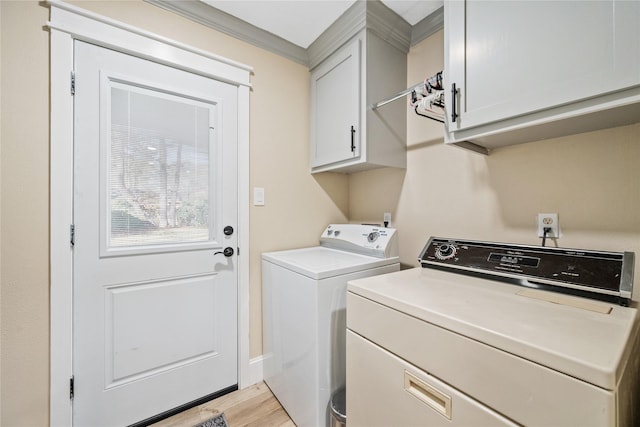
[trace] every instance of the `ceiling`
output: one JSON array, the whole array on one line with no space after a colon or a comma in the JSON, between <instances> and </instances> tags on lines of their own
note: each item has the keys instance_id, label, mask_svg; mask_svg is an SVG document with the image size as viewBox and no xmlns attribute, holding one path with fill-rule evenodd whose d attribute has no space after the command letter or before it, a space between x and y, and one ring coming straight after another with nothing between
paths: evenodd
<instances>
[{"instance_id":1,"label":"ceiling","mask_svg":"<svg viewBox=\"0 0 640 427\"><path fill-rule=\"evenodd\" d=\"M200 0L204 3L238 18L252 25L282 38L305 49L356 1L354 0ZM385 5L393 10L412 26L416 24L443 5L443 0L381 0Z\"/></svg>"}]
</instances>

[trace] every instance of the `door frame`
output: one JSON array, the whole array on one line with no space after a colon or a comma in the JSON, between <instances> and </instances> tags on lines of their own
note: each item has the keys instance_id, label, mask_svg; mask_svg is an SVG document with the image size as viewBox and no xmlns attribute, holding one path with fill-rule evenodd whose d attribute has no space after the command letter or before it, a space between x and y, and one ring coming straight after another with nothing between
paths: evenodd
<instances>
[{"instance_id":1,"label":"door frame","mask_svg":"<svg viewBox=\"0 0 640 427\"><path fill-rule=\"evenodd\" d=\"M238 244L243 256L238 256L238 385L241 389L261 380L261 365L249 361L249 100L251 67L169 39L56 0L49 0L50 19L47 25L50 35L50 274L50 426L72 426L72 403L70 397L70 379L73 374L73 254L70 228L73 223L73 150L74 103L71 91L71 76L74 69L74 41L80 40L228 83L238 87Z\"/></svg>"}]
</instances>

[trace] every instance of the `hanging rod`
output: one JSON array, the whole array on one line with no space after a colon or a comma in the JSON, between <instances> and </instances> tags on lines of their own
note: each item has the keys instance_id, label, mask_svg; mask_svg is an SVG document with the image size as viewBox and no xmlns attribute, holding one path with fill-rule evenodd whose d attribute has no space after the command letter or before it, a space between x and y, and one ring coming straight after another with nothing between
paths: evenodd
<instances>
[{"instance_id":1,"label":"hanging rod","mask_svg":"<svg viewBox=\"0 0 640 427\"><path fill-rule=\"evenodd\" d=\"M401 98L411 93L417 87L424 85L424 81L422 81L388 98L377 102L378 103L371 104L371 109L376 109Z\"/></svg>"}]
</instances>

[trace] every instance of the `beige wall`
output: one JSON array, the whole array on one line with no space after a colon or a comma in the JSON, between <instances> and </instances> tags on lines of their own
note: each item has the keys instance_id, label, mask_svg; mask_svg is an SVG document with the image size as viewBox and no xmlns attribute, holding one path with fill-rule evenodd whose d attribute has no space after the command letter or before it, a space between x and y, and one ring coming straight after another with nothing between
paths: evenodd
<instances>
[{"instance_id":1,"label":"beige wall","mask_svg":"<svg viewBox=\"0 0 640 427\"><path fill-rule=\"evenodd\" d=\"M1 198L2 190L2 135L2 114L0 114L0 284L2 283L2 228L1 226L2 222L2 196ZM2 98L2 32L2 7L0 7L0 113L2 110L2 106L1 102ZM2 364L2 335L3 331L2 324L2 315L0 310L0 403L2 401L2 372L1 368ZM2 289L0 285L0 308L2 306ZM2 419L2 404L0 404L0 423Z\"/></svg>"},{"instance_id":2,"label":"beige wall","mask_svg":"<svg viewBox=\"0 0 640 427\"><path fill-rule=\"evenodd\" d=\"M0 426L43 426L48 424L49 354L49 289L48 216L49 78L48 33L42 28L48 19L48 9L33 2L1 0L0 4L2 49L1 160L0 236L1 264L1 365L2 393ZM141 1L74 2L81 7L246 64L254 68L250 98L250 184L266 188L266 206L250 208L250 347L251 358L262 353L260 254L265 251L313 245L327 222L345 222L348 217L348 176L333 174L312 176L308 173L309 95L309 73L306 67L234 39Z\"/></svg>"},{"instance_id":3,"label":"beige wall","mask_svg":"<svg viewBox=\"0 0 640 427\"><path fill-rule=\"evenodd\" d=\"M41 29L48 18L48 10L34 3L18 3L1 1L1 93L1 184L0 243L1 263L0 290L2 297L0 311L2 329L0 338L2 411L0 423L4 426L21 425L37 426L46 425L48 408L49 321L48 298L49 279L48 258L48 110L48 34Z\"/></svg>"},{"instance_id":4,"label":"beige wall","mask_svg":"<svg viewBox=\"0 0 640 427\"><path fill-rule=\"evenodd\" d=\"M442 125L410 113L408 117L408 164L406 170L382 169L352 175L350 179L350 221L381 221L384 212L393 212L392 223L399 231L401 262L416 267L418 255L430 235L538 245L542 242L536 235L537 213L557 211L562 234L558 246L621 251L633 251L640 255L640 124L520 145L497 150L487 157L442 144ZM443 33L439 32L411 49L408 58L408 85L416 83L442 69L443 61ZM635 276L640 278L640 262L636 262Z\"/></svg>"},{"instance_id":5,"label":"beige wall","mask_svg":"<svg viewBox=\"0 0 640 427\"><path fill-rule=\"evenodd\" d=\"M383 169L349 176L333 174L311 176L308 172L309 72L302 66L139 1L76 2L82 7L162 35L253 66L250 118L250 184L266 188L266 207L250 207L251 242L250 255L251 357L261 354L261 315L260 252L315 244L322 229L328 222L381 221L383 212L390 211L400 234L402 262L412 265L429 235L512 241L535 244L535 215L542 211L559 212L563 234L560 245L640 252L640 167L640 125L507 148L485 157L442 145L441 125L410 114L408 120L408 166L406 170ZM48 33L41 28L48 19L48 10L34 2L13 2L0 0L1 77L0 192L0 263L1 387L0 424L4 426L46 426L48 419L49 358L48 141ZM415 46L410 53L408 83L412 84L442 68L442 32Z\"/></svg>"}]
</instances>

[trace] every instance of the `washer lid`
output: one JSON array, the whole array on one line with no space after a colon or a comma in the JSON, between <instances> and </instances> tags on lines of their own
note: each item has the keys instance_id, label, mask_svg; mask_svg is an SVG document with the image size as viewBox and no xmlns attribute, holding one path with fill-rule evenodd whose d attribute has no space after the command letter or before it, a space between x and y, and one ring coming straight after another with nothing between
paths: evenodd
<instances>
[{"instance_id":1,"label":"washer lid","mask_svg":"<svg viewBox=\"0 0 640 427\"><path fill-rule=\"evenodd\" d=\"M387 258L380 258L318 246L306 248L266 253L261 254L264 261L268 261L313 279L318 280L364 270L388 265L399 262L399 257Z\"/></svg>"},{"instance_id":2,"label":"washer lid","mask_svg":"<svg viewBox=\"0 0 640 427\"><path fill-rule=\"evenodd\" d=\"M572 296L526 288L483 278L460 275L432 269L415 268L390 274L349 281L348 291L418 319L492 347L609 390L616 390L626 363L632 358L631 349L635 339L639 339L640 317L636 301L631 308Z\"/></svg>"}]
</instances>

